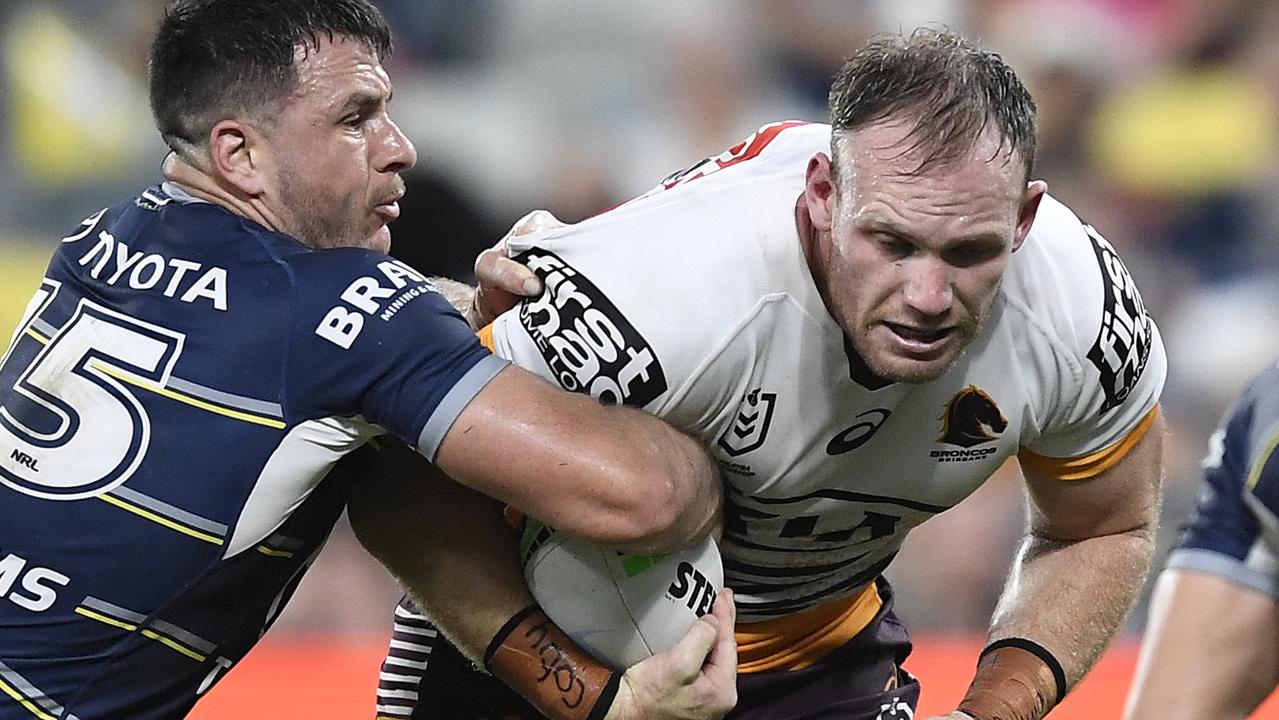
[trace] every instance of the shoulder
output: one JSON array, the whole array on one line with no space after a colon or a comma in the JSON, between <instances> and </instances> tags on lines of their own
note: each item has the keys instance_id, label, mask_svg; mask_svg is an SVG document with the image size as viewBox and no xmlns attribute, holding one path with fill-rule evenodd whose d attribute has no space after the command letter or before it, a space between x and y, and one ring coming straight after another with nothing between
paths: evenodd
<instances>
[{"instance_id":1,"label":"shoulder","mask_svg":"<svg viewBox=\"0 0 1279 720\"><path fill-rule=\"evenodd\" d=\"M364 333L381 335L401 329L429 337L436 322L442 322L459 334L469 333L464 320L444 299L434 284L424 275L405 263L375 251L353 248L337 248L295 254L286 259L296 285L295 312L302 320L303 327L316 337L345 350L351 349Z\"/></svg>"},{"instance_id":2,"label":"shoulder","mask_svg":"<svg viewBox=\"0 0 1279 720\"><path fill-rule=\"evenodd\" d=\"M1252 380L1235 405L1226 424L1226 433L1229 440L1239 444L1240 455L1246 459L1246 471L1258 494L1266 496L1268 506L1279 511L1279 458L1274 457L1279 446L1279 364L1272 366Z\"/></svg>"},{"instance_id":3,"label":"shoulder","mask_svg":"<svg viewBox=\"0 0 1279 720\"><path fill-rule=\"evenodd\" d=\"M1139 290L1116 249L1096 229L1079 219L1069 208L1050 196L1045 196L1029 237L1011 261L1002 291L1007 304L1019 309L1036 330L1058 346L1059 350L1079 360L1084 374L1096 376L1105 391L1107 408L1123 401L1154 356L1162 363L1163 347Z\"/></svg>"},{"instance_id":4,"label":"shoulder","mask_svg":"<svg viewBox=\"0 0 1279 720\"><path fill-rule=\"evenodd\" d=\"M1074 344L1085 342L1073 336L1087 334L1084 328L1095 327L1100 322L1104 303L1111 288L1107 281L1112 268L1106 266L1111 257L1126 278L1127 273L1113 248L1097 231L1077 217L1072 210L1051 196L1044 196L1035 221L1022 247L1012 256L1002 289L1003 294L1010 303L1031 308L1036 316L1046 321L1055 333ZM1130 280L1127 285L1136 294ZM1138 295L1134 303L1141 303Z\"/></svg>"}]
</instances>

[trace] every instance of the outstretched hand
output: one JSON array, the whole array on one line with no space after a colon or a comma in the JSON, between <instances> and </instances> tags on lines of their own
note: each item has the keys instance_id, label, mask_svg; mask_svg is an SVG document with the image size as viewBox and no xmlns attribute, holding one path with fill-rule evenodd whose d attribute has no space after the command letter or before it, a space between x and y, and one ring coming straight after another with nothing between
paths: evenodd
<instances>
[{"instance_id":1,"label":"outstretched hand","mask_svg":"<svg viewBox=\"0 0 1279 720\"><path fill-rule=\"evenodd\" d=\"M477 282L477 287L468 318L474 328L480 328L492 322L497 316L513 307L524 297L534 297L542 291L542 283L530 269L507 257L506 245L509 239L529 234L544 229L566 225L547 210L535 210L521 218L496 245L482 252L477 258L474 269Z\"/></svg>"},{"instance_id":2,"label":"outstretched hand","mask_svg":"<svg viewBox=\"0 0 1279 720\"><path fill-rule=\"evenodd\" d=\"M736 705L737 646L734 631L736 613L731 589L724 589L717 595L712 612L698 620L680 642L668 651L653 656L629 668L624 675L616 698L604 720L718 720Z\"/></svg>"}]
</instances>

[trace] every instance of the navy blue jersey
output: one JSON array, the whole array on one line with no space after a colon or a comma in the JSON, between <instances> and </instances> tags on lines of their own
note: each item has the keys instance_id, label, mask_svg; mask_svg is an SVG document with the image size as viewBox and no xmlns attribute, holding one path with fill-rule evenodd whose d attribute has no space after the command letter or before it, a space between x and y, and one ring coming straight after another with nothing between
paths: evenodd
<instances>
[{"instance_id":1,"label":"navy blue jersey","mask_svg":"<svg viewBox=\"0 0 1279 720\"><path fill-rule=\"evenodd\" d=\"M1275 366L1254 379L1211 440L1209 452L1204 464L1205 475L1196 499L1196 509L1181 529L1177 544L1167 563L1168 568L1186 568L1215 574L1279 599L1279 452L1279 366Z\"/></svg>"},{"instance_id":2,"label":"navy blue jersey","mask_svg":"<svg viewBox=\"0 0 1279 720\"><path fill-rule=\"evenodd\" d=\"M505 364L489 354L424 276L385 255L361 249L314 250L167 184L91 217L62 242L0 365L0 718L178 718L252 646L272 621L321 547L342 509L355 470L338 464L375 437L389 432L431 457L459 412Z\"/></svg>"}]
</instances>

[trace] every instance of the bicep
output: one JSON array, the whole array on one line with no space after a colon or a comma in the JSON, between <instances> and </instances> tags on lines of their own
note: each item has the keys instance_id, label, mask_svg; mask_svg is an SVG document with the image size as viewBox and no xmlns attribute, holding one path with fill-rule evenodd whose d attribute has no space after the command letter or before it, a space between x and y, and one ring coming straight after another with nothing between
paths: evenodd
<instances>
[{"instance_id":1,"label":"bicep","mask_svg":"<svg viewBox=\"0 0 1279 720\"><path fill-rule=\"evenodd\" d=\"M1122 458L1108 468L1087 479L1065 480L1038 466L1023 463L1022 467L1031 500L1031 525L1036 534L1059 540L1073 540L1131 531L1150 527L1157 515L1163 469L1162 454L1164 423L1162 417L1157 414L1142 436Z\"/></svg>"}]
</instances>

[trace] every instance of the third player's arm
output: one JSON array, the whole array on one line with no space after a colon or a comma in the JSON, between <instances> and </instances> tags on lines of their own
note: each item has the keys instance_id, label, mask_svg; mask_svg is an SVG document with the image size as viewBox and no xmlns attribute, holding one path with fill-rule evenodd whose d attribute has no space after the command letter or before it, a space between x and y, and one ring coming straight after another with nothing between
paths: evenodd
<instances>
[{"instance_id":1,"label":"third player's arm","mask_svg":"<svg viewBox=\"0 0 1279 720\"><path fill-rule=\"evenodd\" d=\"M1265 639L1279 637L1279 604L1273 597L1220 576L1187 569L1167 569L1160 575L1151 599L1149 625L1143 643L1140 661L1125 716L1129 720L1193 720L1210 717L1225 720L1241 720L1253 712L1279 683L1279 644Z\"/></svg>"},{"instance_id":2,"label":"third player's arm","mask_svg":"<svg viewBox=\"0 0 1279 720\"><path fill-rule=\"evenodd\" d=\"M1067 688L1075 686L1095 663L1137 599L1151 564L1158 513L1162 472L1163 421L1158 416L1145 434L1118 463L1088 480L1066 481L1025 469L1030 499L1028 533L1022 544L991 624L990 641L1014 638L1029 640L1047 650L1061 664ZM972 694L999 690L997 662L980 664Z\"/></svg>"}]
</instances>

